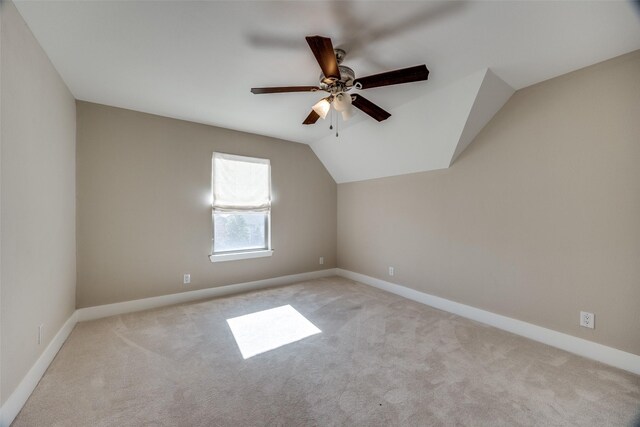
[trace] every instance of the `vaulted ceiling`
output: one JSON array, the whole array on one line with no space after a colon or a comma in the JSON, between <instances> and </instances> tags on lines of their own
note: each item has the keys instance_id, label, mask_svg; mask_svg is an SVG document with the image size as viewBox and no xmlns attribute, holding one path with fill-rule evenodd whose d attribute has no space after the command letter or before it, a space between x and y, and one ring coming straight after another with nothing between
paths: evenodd
<instances>
[{"instance_id":1,"label":"vaulted ceiling","mask_svg":"<svg viewBox=\"0 0 640 427\"><path fill-rule=\"evenodd\" d=\"M17 7L76 98L84 100L285 139L310 145L338 183L448 167L517 89L640 48L640 20L631 3L619 1L565 2L517 1L509 2L441 1L436 2L366 1L245 2L131 1L16 1ZM393 117L380 124L360 112L341 126L339 139L328 128L328 120L309 127L301 123L320 96L316 93L253 95L248 90L255 86L317 85L320 71L303 37L317 34L333 38L334 46L347 50L346 62L360 76L425 63L431 72L429 81L367 90L365 96L391 113Z\"/></svg>"}]
</instances>

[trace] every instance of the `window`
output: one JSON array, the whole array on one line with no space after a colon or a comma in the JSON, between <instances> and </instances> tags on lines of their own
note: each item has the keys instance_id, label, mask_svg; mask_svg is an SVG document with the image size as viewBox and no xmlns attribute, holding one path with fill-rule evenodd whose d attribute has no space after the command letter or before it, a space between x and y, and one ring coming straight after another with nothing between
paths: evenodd
<instances>
[{"instance_id":1,"label":"window","mask_svg":"<svg viewBox=\"0 0 640 427\"><path fill-rule=\"evenodd\" d=\"M270 215L271 205L270 160L219 153L214 153L212 162L213 222L213 247L210 259L214 262L268 256L272 254L270 243Z\"/></svg>"}]
</instances>

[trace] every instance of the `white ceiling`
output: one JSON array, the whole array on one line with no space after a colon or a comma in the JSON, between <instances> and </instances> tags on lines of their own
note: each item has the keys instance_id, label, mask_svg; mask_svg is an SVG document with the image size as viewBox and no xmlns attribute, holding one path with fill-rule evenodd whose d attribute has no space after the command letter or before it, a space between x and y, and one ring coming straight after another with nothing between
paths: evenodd
<instances>
[{"instance_id":1,"label":"white ceiling","mask_svg":"<svg viewBox=\"0 0 640 427\"><path fill-rule=\"evenodd\" d=\"M395 109L395 119L380 126L363 121L340 131L340 138L330 135L311 144L312 148L338 183L411 173L449 167L456 155L464 149L484 126L512 95L514 90L489 70L484 69L400 106ZM413 132L404 132L410 127Z\"/></svg>"},{"instance_id":2,"label":"white ceiling","mask_svg":"<svg viewBox=\"0 0 640 427\"><path fill-rule=\"evenodd\" d=\"M563 2L533 1L492 2L451 1L439 2L363 1L281 2L93 1L16 1L17 7L76 98L99 103L286 139L311 145L337 180L354 180L415 171L396 152L391 141L378 135L391 133L423 144L421 155L429 157L439 144L448 144L449 164L460 151L461 134L469 141L489 119L467 120L446 131L459 136L443 143L417 120L409 121L410 107L423 108L451 88L460 87L475 74L488 72L514 90L640 48L640 22L631 3L618 1ZM391 119L379 124L360 112L347 123L352 139L359 140L359 149L333 143L330 151L317 145L329 139L328 123L321 121L312 127L300 124L320 95L312 93L252 95L248 89L259 86L316 84L320 70L303 37L317 34L331 37L336 47L345 47L348 53L344 64L353 68L359 76L425 63L431 72L429 81L363 91L366 97L392 113ZM350 167L340 153L365 150L364 137L377 143L396 166L381 174L356 174L339 179L334 171ZM505 100L484 96L491 112ZM467 95L478 96L482 78ZM419 171L436 167L427 161L418 166ZM474 131L465 128L468 122L473 124Z\"/></svg>"}]
</instances>

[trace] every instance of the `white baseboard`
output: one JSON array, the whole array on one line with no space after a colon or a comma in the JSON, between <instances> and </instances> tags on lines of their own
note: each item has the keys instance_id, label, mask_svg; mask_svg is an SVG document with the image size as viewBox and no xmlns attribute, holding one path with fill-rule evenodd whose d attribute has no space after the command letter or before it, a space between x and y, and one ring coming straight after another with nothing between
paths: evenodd
<instances>
[{"instance_id":1,"label":"white baseboard","mask_svg":"<svg viewBox=\"0 0 640 427\"><path fill-rule=\"evenodd\" d=\"M366 284L435 308L499 328L524 337L588 358L640 375L640 356L590 341L529 323L490 312L418 291L410 288L358 273L338 268L335 273L342 277Z\"/></svg>"},{"instance_id":2,"label":"white baseboard","mask_svg":"<svg viewBox=\"0 0 640 427\"><path fill-rule=\"evenodd\" d=\"M77 322L90 320L186 302L228 295L271 287L290 284L323 277L336 276L336 268L322 270L230 285L130 301L86 308L76 310L64 324L20 383L0 409L0 427L9 427L22 408L73 329Z\"/></svg>"},{"instance_id":3,"label":"white baseboard","mask_svg":"<svg viewBox=\"0 0 640 427\"><path fill-rule=\"evenodd\" d=\"M22 408L44 374L50 364L72 331L77 321L77 312L74 312L63 325L47 346L44 351L22 380L17 387L9 397L0 410L0 427L9 427Z\"/></svg>"},{"instance_id":4,"label":"white baseboard","mask_svg":"<svg viewBox=\"0 0 640 427\"><path fill-rule=\"evenodd\" d=\"M104 305L78 309L78 321L87 321L117 315L182 303L217 297L266 288L276 286L285 285L308 280L336 275L336 269L328 269L248 282L185 292Z\"/></svg>"}]
</instances>

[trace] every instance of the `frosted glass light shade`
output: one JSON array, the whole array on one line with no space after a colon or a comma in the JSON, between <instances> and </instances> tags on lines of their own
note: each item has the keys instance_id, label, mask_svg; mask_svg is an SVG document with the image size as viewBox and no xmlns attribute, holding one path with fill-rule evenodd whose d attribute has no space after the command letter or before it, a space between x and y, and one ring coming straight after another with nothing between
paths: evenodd
<instances>
[{"instance_id":1,"label":"frosted glass light shade","mask_svg":"<svg viewBox=\"0 0 640 427\"><path fill-rule=\"evenodd\" d=\"M341 112L343 120L346 121L347 121L352 117L353 113L353 107L349 106L350 107Z\"/></svg>"},{"instance_id":2,"label":"frosted glass light shade","mask_svg":"<svg viewBox=\"0 0 640 427\"><path fill-rule=\"evenodd\" d=\"M345 93L340 93L335 96L334 101L334 107L336 111L342 112L350 108L351 106L351 96Z\"/></svg>"},{"instance_id":3,"label":"frosted glass light shade","mask_svg":"<svg viewBox=\"0 0 640 427\"><path fill-rule=\"evenodd\" d=\"M331 105L326 99L322 99L312 107L313 111L317 114L323 119L325 119L330 109Z\"/></svg>"}]
</instances>

